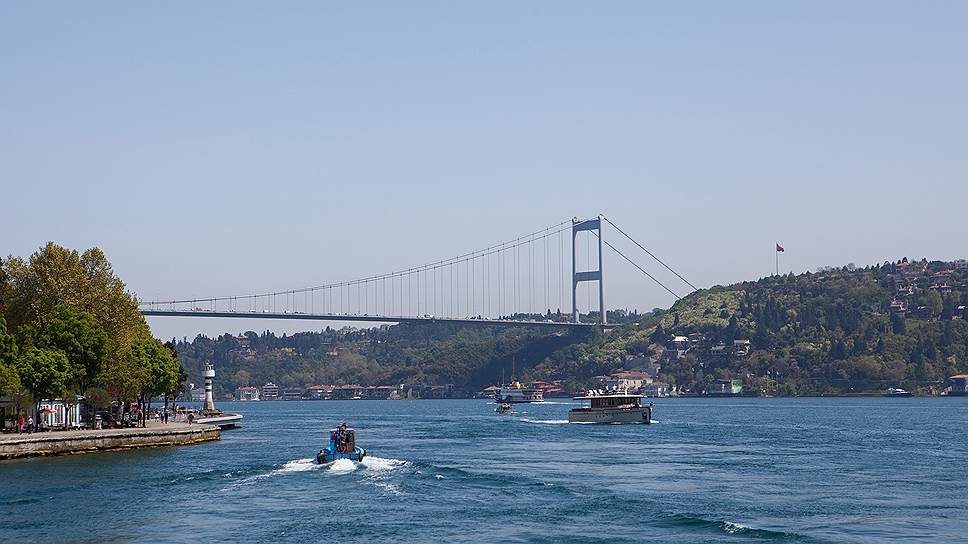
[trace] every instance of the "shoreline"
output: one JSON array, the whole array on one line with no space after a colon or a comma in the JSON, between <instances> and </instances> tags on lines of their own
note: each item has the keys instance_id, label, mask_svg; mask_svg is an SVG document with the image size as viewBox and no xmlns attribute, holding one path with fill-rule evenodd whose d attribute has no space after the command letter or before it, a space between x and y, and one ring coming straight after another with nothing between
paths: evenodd
<instances>
[{"instance_id":1,"label":"shoreline","mask_svg":"<svg viewBox=\"0 0 968 544\"><path fill-rule=\"evenodd\" d=\"M18 434L0 435L0 461L22 458L80 454L107 451L121 451L140 448L167 447L197 444L210 441L220 440L220 428L216 425L193 425L182 423L167 424L156 424L143 428L55 431L30 434Z\"/></svg>"}]
</instances>

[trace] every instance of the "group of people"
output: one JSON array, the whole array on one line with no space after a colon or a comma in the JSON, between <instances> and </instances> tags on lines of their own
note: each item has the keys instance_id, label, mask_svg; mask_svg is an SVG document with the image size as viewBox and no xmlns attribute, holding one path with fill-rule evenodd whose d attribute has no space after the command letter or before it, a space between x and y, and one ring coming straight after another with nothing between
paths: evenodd
<instances>
[{"instance_id":1,"label":"group of people","mask_svg":"<svg viewBox=\"0 0 968 544\"><path fill-rule=\"evenodd\" d=\"M169 419L169 410L155 410L155 420L158 422L162 422L168 425Z\"/></svg>"},{"instance_id":2,"label":"group of people","mask_svg":"<svg viewBox=\"0 0 968 544\"><path fill-rule=\"evenodd\" d=\"M32 434L34 430L35 424L33 416L29 416L25 421L24 415L20 415L18 422L18 434L22 434L26 432L28 434Z\"/></svg>"}]
</instances>

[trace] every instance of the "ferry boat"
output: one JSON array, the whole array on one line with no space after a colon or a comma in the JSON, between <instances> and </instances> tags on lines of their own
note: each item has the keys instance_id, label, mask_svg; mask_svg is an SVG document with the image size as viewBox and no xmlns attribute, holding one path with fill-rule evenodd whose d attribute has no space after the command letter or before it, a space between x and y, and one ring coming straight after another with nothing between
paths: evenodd
<instances>
[{"instance_id":1,"label":"ferry boat","mask_svg":"<svg viewBox=\"0 0 968 544\"><path fill-rule=\"evenodd\" d=\"M329 443L328 446L318 452L316 459L318 464L323 464L335 461L338 459L349 459L353 461L361 462L366 455L366 450L355 446L355 431L347 426L346 423L342 423L340 426L330 431Z\"/></svg>"},{"instance_id":2,"label":"ferry boat","mask_svg":"<svg viewBox=\"0 0 968 544\"><path fill-rule=\"evenodd\" d=\"M500 403L522 403L543 402L543 391L537 388L525 386L518 381L502 385L495 396L495 402Z\"/></svg>"},{"instance_id":3,"label":"ferry boat","mask_svg":"<svg viewBox=\"0 0 968 544\"><path fill-rule=\"evenodd\" d=\"M589 390L586 395L574 398L582 402L582 407L569 410L569 423L651 423L653 405L651 401L647 406L643 406L641 400L645 396L620 390Z\"/></svg>"},{"instance_id":4,"label":"ferry boat","mask_svg":"<svg viewBox=\"0 0 968 544\"><path fill-rule=\"evenodd\" d=\"M911 392L905 390L900 388L894 388L892 387L887 390L882 396L889 397L909 397L913 396Z\"/></svg>"}]
</instances>

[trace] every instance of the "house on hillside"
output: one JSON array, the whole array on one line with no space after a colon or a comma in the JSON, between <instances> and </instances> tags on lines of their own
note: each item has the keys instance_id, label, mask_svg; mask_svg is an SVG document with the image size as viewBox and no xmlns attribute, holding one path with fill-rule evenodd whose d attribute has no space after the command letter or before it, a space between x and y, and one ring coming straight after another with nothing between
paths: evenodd
<instances>
[{"instance_id":1,"label":"house on hillside","mask_svg":"<svg viewBox=\"0 0 968 544\"><path fill-rule=\"evenodd\" d=\"M939 283L931 285L929 289L938 291L942 296L946 296L951 294L952 290L951 286L946 282L944 283Z\"/></svg>"},{"instance_id":2,"label":"house on hillside","mask_svg":"<svg viewBox=\"0 0 968 544\"><path fill-rule=\"evenodd\" d=\"M964 259L955 260L953 263L952 262L954 269L960 272L964 272L968 271L968 260Z\"/></svg>"},{"instance_id":3,"label":"house on hillside","mask_svg":"<svg viewBox=\"0 0 968 544\"><path fill-rule=\"evenodd\" d=\"M639 371L620 371L613 374L606 378L605 383L606 388L613 389L636 391L646 384L652 382L652 377L647 373Z\"/></svg>"},{"instance_id":4,"label":"house on hillside","mask_svg":"<svg viewBox=\"0 0 968 544\"><path fill-rule=\"evenodd\" d=\"M751 341L747 339L742 340L734 340L734 344L733 349L734 355L738 357L745 357L749 355L751 351Z\"/></svg>"}]
</instances>

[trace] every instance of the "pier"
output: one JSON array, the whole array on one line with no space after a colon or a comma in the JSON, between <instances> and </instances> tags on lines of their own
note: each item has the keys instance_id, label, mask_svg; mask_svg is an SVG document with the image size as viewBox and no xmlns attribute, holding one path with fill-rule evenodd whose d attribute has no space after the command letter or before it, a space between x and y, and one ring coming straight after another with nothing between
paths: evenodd
<instances>
[{"instance_id":1,"label":"pier","mask_svg":"<svg viewBox=\"0 0 968 544\"><path fill-rule=\"evenodd\" d=\"M165 424L150 422L147 427L115 429L58 431L29 434L10 434L0 436L0 460L28 457L77 454L104 451L116 451L137 448L187 445L216 440L220 440L220 426L182 423Z\"/></svg>"}]
</instances>

